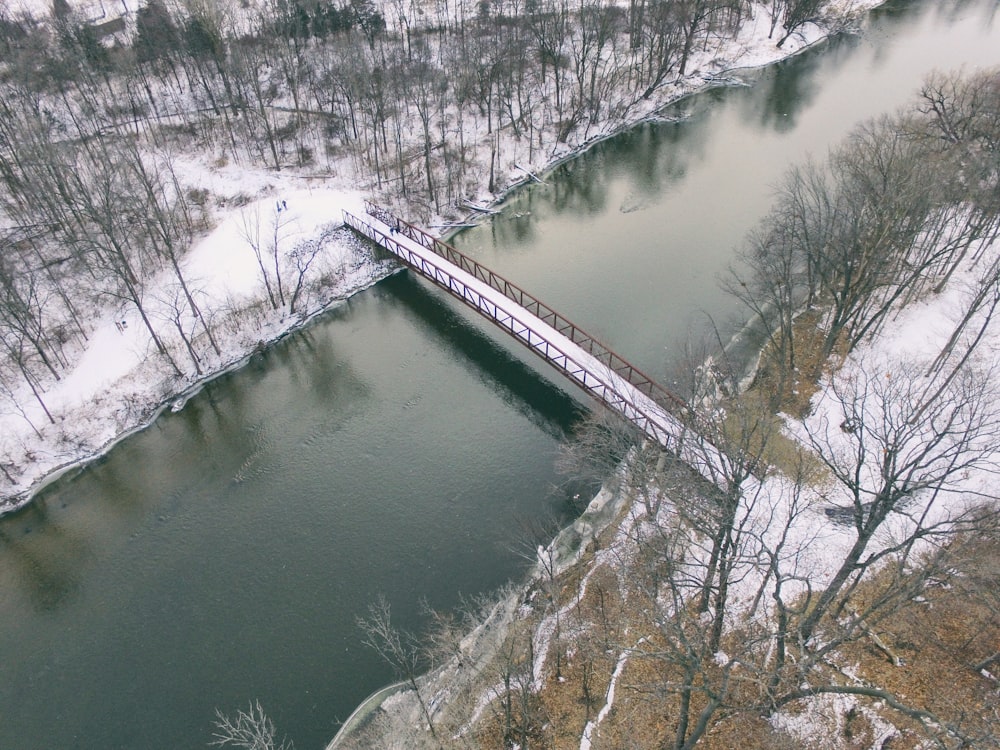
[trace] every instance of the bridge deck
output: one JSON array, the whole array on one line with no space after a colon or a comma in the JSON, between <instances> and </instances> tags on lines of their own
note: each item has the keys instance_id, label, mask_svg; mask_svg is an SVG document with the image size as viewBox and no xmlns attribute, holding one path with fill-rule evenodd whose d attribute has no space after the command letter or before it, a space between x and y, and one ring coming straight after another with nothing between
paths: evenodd
<instances>
[{"instance_id":1,"label":"bridge deck","mask_svg":"<svg viewBox=\"0 0 1000 750\"><path fill-rule=\"evenodd\" d=\"M631 422L648 437L681 458L714 484L724 485L724 457L703 440L692 440L688 427L664 405L682 410L682 401L543 303L457 250L378 207L366 202L367 217L363 219L344 211L345 223L474 309L545 360L598 400Z\"/></svg>"}]
</instances>

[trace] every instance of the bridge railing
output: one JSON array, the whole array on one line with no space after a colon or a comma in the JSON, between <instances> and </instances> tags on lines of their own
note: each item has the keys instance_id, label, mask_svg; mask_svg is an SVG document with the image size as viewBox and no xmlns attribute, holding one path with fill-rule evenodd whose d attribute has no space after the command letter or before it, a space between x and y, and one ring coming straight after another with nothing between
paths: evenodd
<instances>
[{"instance_id":1,"label":"bridge railing","mask_svg":"<svg viewBox=\"0 0 1000 750\"><path fill-rule=\"evenodd\" d=\"M450 261L420 245L421 254L403 241L404 231L394 232L392 225L388 234L344 210L345 223L367 238L380 245L457 298L482 314L574 381L599 401L623 416L649 437L671 451L679 454L683 452L685 428L681 420L635 388L633 395L615 385L614 380L625 381L600 362L590 366L534 328L524 317L534 315L510 300L512 310L504 309L493 300L451 272L456 267Z\"/></svg>"},{"instance_id":2,"label":"bridge railing","mask_svg":"<svg viewBox=\"0 0 1000 750\"><path fill-rule=\"evenodd\" d=\"M664 407L679 413L686 411L685 402L560 314L529 293L455 248L420 228L396 216L386 209L366 200L365 209L368 214L402 235L417 243L468 273L533 314L606 366L641 392Z\"/></svg>"}]
</instances>

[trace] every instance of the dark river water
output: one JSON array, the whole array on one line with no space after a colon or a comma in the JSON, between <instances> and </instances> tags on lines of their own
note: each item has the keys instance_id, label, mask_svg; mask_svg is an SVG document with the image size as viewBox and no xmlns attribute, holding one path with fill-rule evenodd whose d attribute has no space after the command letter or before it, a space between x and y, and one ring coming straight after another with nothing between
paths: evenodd
<instances>
[{"instance_id":1,"label":"dark river water","mask_svg":"<svg viewBox=\"0 0 1000 750\"><path fill-rule=\"evenodd\" d=\"M436 608L454 608L463 596L492 589L527 569L526 550L574 513L570 497L581 490L554 470L559 447L586 405L580 394L445 296L404 273L376 286L207 388L183 408L121 444L102 461L48 489L30 508L0 520L0 749L15 750L205 748L215 715L257 699L300 750L321 749L358 702L393 676L361 643L356 621L379 592L387 596L401 625L419 627L421 599ZM753 88L719 89L686 101L667 114L686 116L676 124L648 124L604 143L508 201L501 215L455 239L461 247L544 300L653 375L667 377L692 329L703 330L709 317L724 326L736 312L716 284L743 236L769 208L771 189L790 164L824 152L856 122L905 103L928 70L1000 64L996 0L985 3L899 3L875 14L863 39L842 39L759 74Z\"/></svg>"}]
</instances>

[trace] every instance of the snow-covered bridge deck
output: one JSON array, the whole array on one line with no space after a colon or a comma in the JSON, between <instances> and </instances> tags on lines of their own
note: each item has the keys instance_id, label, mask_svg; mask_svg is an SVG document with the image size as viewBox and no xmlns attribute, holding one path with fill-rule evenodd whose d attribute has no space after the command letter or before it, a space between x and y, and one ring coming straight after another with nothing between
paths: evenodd
<instances>
[{"instance_id":1,"label":"snow-covered bridge deck","mask_svg":"<svg viewBox=\"0 0 1000 750\"><path fill-rule=\"evenodd\" d=\"M721 454L704 440L692 440L689 429L677 415L683 415L687 408L683 401L539 300L464 254L421 229L366 201L366 216L362 219L344 210L345 224L387 250L406 264L474 309L550 364L599 401L632 423L649 438L684 460L710 481L718 485L723 484L725 462Z\"/></svg>"}]
</instances>

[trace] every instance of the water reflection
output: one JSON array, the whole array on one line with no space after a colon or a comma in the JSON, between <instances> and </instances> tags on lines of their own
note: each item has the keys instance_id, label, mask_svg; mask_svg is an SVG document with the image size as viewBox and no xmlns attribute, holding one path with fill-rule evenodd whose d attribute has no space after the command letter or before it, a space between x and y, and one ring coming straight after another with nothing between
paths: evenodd
<instances>
[{"instance_id":1,"label":"water reflection","mask_svg":"<svg viewBox=\"0 0 1000 750\"><path fill-rule=\"evenodd\" d=\"M842 36L825 43L827 49L805 53L792 63L779 64L759 79L760 95L740 98L747 116L757 121L761 127L773 129L777 133L790 132L799 125L798 116L811 106L819 90L815 80L830 63L830 57L849 56L858 42L855 37Z\"/></svg>"},{"instance_id":2,"label":"water reflection","mask_svg":"<svg viewBox=\"0 0 1000 750\"><path fill-rule=\"evenodd\" d=\"M577 403L462 315L464 311L404 275L372 290L251 360L247 367L210 383L178 413L170 413L73 478L56 483L25 511L0 521L0 700L0 747L204 747L214 706L229 708L259 697L301 746L320 747L333 734L335 721L392 674L360 645L355 620L377 590L388 595L402 626L418 624L420 597L441 608L455 607L460 593L496 587L526 565L508 544L522 533L519 517L552 516L566 522L568 508L552 466L556 444L577 417Z\"/></svg>"},{"instance_id":3,"label":"water reflection","mask_svg":"<svg viewBox=\"0 0 1000 750\"><path fill-rule=\"evenodd\" d=\"M566 162L555 169L545 184L530 186L507 199L502 213L489 217L474 231L460 232L451 239L455 244L467 250L481 239L480 232L488 230L493 247L506 253L516 252L541 240L536 227L557 217L562 222L585 221L614 209L626 214L647 209L662 201L665 193L685 178L691 166L704 158L708 141L702 121L715 111L710 104L699 99L696 104L676 105L667 111L667 117L676 118L678 122L644 123L612 139L596 144L587 153L587 157ZM696 116L689 111L693 106L698 110Z\"/></svg>"},{"instance_id":4,"label":"water reflection","mask_svg":"<svg viewBox=\"0 0 1000 750\"><path fill-rule=\"evenodd\" d=\"M42 500L27 507L8 523L0 525L0 554L11 568L4 573L28 601L34 611L41 614L53 612L66 604L79 590L89 562L93 557L93 550L89 542L76 530L53 523L49 517L48 503Z\"/></svg>"},{"instance_id":5,"label":"water reflection","mask_svg":"<svg viewBox=\"0 0 1000 750\"><path fill-rule=\"evenodd\" d=\"M553 210L557 213L566 216L589 216L603 211L606 205L608 196L608 186L611 176L602 166L601 155L599 151L592 160L573 159L559 167L551 183L550 198Z\"/></svg>"},{"instance_id":6,"label":"water reflection","mask_svg":"<svg viewBox=\"0 0 1000 750\"><path fill-rule=\"evenodd\" d=\"M381 289L406 306L408 314L423 324L426 333L441 342L450 355L474 367L478 377L489 385L507 405L525 416L537 427L555 440L563 440L583 413L583 406L551 381L558 375L543 363L545 370L542 374L527 365L524 356L517 356L500 345L501 339L490 336L471 322L471 317L461 315L440 291L426 285L409 274L403 274L383 282Z\"/></svg>"},{"instance_id":7,"label":"water reflection","mask_svg":"<svg viewBox=\"0 0 1000 750\"><path fill-rule=\"evenodd\" d=\"M703 157L708 139L698 129L686 126L684 112L677 111L677 122L646 123L634 132L636 142L625 141L626 152L632 154L630 168L626 173L631 176L631 189L649 198L658 197L673 184L680 182L684 179L691 163ZM667 110L666 117L671 117L675 110ZM648 158L643 158L643 154L648 154Z\"/></svg>"}]
</instances>

